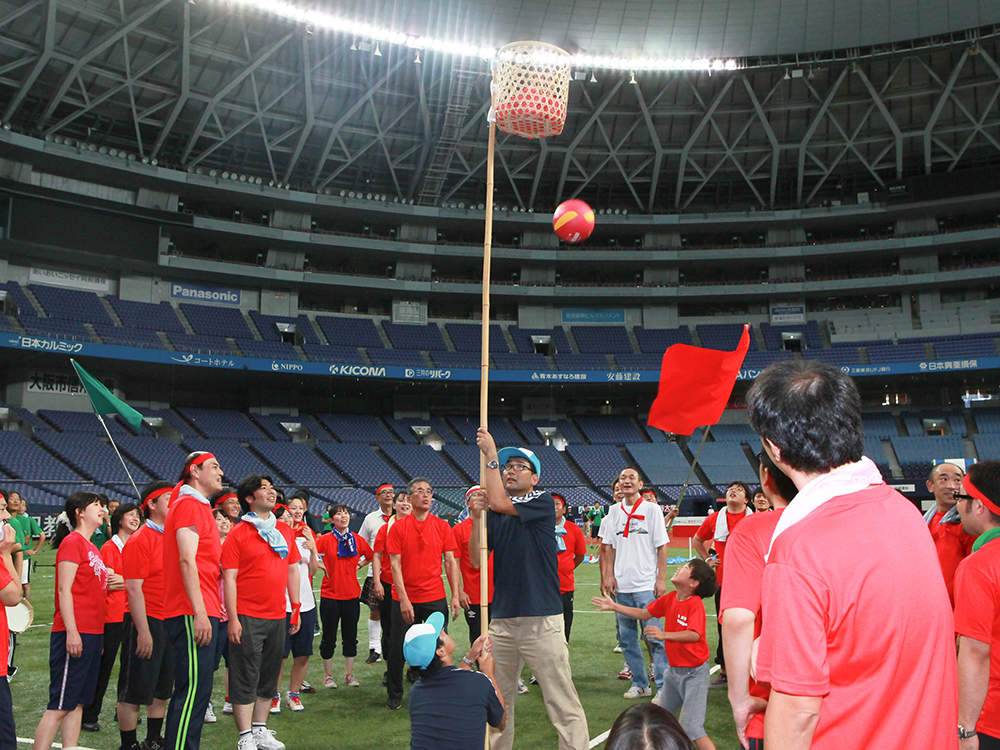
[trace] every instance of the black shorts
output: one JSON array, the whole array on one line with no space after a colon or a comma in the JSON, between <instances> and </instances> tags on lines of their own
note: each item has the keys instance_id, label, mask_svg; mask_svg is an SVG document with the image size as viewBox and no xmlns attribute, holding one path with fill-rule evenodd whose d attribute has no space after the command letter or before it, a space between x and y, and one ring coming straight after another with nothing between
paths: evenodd
<instances>
[{"instance_id":1,"label":"black shorts","mask_svg":"<svg viewBox=\"0 0 1000 750\"><path fill-rule=\"evenodd\" d=\"M374 576L367 576L361 590L360 601L371 609L377 610L379 606L379 600L375 599L374 592Z\"/></svg>"},{"instance_id":2,"label":"black shorts","mask_svg":"<svg viewBox=\"0 0 1000 750\"><path fill-rule=\"evenodd\" d=\"M300 613L300 628L295 635L291 635L286 632L286 637L284 651L284 658L288 658L290 654L295 658L312 655L315 630L318 619L318 610L315 606L313 609ZM290 614L286 618L288 627L290 628Z\"/></svg>"},{"instance_id":3,"label":"black shorts","mask_svg":"<svg viewBox=\"0 0 1000 750\"><path fill-rule=\"evenodd\" d=\"M67 631L51 632L50 641L50 685L48 710L72 711L81 705L88 705L93 701L99 674L103 647L103 634L79 634L83 645L81 657L70 657L66 650Z\"/></svg>"},{"instance_id":4,"label":"black shorts","mask_svg":"<svg viewBox=\"0 0 1000 750\"><path fill-rule=\"evenodd\" d=\"M123 623L123 636L121 650L121 661L118 685L118 702L134 705L150 705L154 699L169 700L173 695L174 672L174 661L173 644L166 632L163 621L152 617L146 617L153 643L153 648L149 659L144 659L136 656L137 632L131 613L125 613Z\"/></svg>"},{"instance_id":5,"label":"black shorts","mask_svg":"<svg viewBox=\"0 0 1000 750\"><path fill-rule=\"evenodd\" d=\"M281 668L287 618L269 619L238 615L242 630L239 644L229 641L227 662L229 669L229 693L232 704L246 705L253 704L256 698L272 699L276 692L278 678Z\"/></svg>"}]
</instances>

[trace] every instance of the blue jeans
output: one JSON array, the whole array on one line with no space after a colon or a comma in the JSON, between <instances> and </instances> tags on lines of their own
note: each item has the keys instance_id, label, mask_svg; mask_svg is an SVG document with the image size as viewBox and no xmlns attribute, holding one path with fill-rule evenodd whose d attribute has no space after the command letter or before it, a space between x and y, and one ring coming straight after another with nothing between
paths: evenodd
<instances>
[{"instance_id":1,"label":"blue jeans","mask_svg":"<svg viewBox=\"0 0 1000 750\"><path fill-rule=\"evenodd\" d=\"M654 618L644 622L620 614L616 614L620 643L624 657L632 674L631 682L632 686L643 688L649 687L648 673L640 642L641 629L647 625L657 625L662 627L662 622ZM625 593L619 592L616 597L617 603L625 606L643 609L656 598L653 590L637 592ZM658 690L662 687L663 673L666 660L662 641L649 640L650 650L653 656L654 680Z\"/></svg>"}]
</instances>

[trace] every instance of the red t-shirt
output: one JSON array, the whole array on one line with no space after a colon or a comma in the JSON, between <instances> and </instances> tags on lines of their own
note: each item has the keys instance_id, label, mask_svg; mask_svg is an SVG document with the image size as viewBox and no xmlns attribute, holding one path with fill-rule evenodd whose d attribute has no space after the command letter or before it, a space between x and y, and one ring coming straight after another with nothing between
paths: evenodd
<instances>
[{"instance_id":1,"label":"red t-shirt","mask_svg":"<svg viewBox=\"0 0 1000 750\"><path fill-rule=\"evenodd\" d=\"M105 622L112 623L119 623L123 621L123 615L128 609L127 595L124 589L117 591L108 591L107 596ZM108 539L108 543L104 544L100 550L101 556L107 568L119 575L123 575L122 551L118 548L117 536Z\"/></svg>"},{"instance_id":2,"label":"red t-shirt","mask_svg":"<svg viewBox=\"0 0 1000 750\"><path fill-rule=\"evenodd\" d=\"M991 540L959 564L955 579L956 600L955 617L955 633L990 645L990 660L988 689L984 705L976 726L976 730L992 737L1000 737L1000 541Z\"/></svg>"},{"instance_id":3,"label":"red t-shirt","mask_svg":"<svg viewBox=\"0 0 1000 750\"><path fill-rule=\"evenodd\" d=\"M824 697L812 744L813 750L838 750L858 744L881 750L909 750L917 739L922 748L953 748L957 746L958 688L953 617L935 550L922 517L910 501L884 484L829 500L779 536L772 546L762 584L762 629L757 662L757 679L788 695Z\"/></svg>"},{"instance_id":4,"label":"red t-shirt","mask_svg":"<svg viewBox=\"0 0 1000 750\"><path fill-rule=\"evenodd\" d=\"M566 533L563 539L565 543L566 549L558 553L558 570L561 594L575 590L575 555L586 555L586 546L582 532L574 522L564 521L564 526Z\"/></svg>"},{"instance_id":5,"label":"red t-shirt","mask_svg":"<svg viewBox=\"0 0 1000 750\"><path fill-rule=\"evenodd\" d=\"M381 553L379 574L380 580L384 586L392 586L392 581L391 568L389 554L385 548L385 544L388 531L391 525L396 522L391 518L390 521L380 527L376 535L373 546L373 553Z\"/></svg>"},{"instance_id":6,"label":"red t-shirt","mask_svg":"<svg viewBox=\"0 0 1000 750\"><path fill-rule=\"evenodd\" d=\"M142 580L142 592L147 618L163 620L164 599L163 534L144 524L127 541L122 552L124 577L128 580Z\"/></svg>"},{"instance_id":7,"label":"red t-shirt","mask_svg":"<svg viewBox=\"0 0 1000 750\"><path fill-rule=\"evenodd\" d=\"M284 619L286 614L285 595L287 590L289 567L298 563L301 558L291 527L283 523L277 523L276 527L285 540L288 550L286 557L282 559L261 536L256 527L249 522L245 521L238 524L230 531L222 548L221 565L223 570L236 569L237 611L240 615L269 620Z\"/></svg>"},{"instance_id":8,"label":"red t-shirt","mask_svg":"<svg viewBox=\"0 0 1000 750\"><path fill-rule=\"evenodd\" d=\"M723 577L723 566L725 549L728 541L714 541L717 521L720 513L725 512L727 518L728 532L730 536L742 521L749 516L744 512L734 514L725 509L713 513L707 517L696 532L696 536L704 542L713 543L719 559L719 564L715 569L718 585L722 587Z\"/></svg>"},{"instance_id":9,"label":"red t-shirt","mask_svg":"<svg viewBox=\"0 0 1000 750\"><path fill-rule=\"evenodd\" d=\"M645 609L656 618L664 618L664 632L670 633L691 630L699 634L699 640L694 642L682 642L667 640L663 642L665 653L669 664L674 667L685 668L698 667L707 662L710 654L706 638L706 618L704 605L700 597L693 595L683 601L677 601L677 591L672 591L650 603Z\"/></svg>"},{"instance_id":10,"label":"red t-shirt","mask_svg":"<svg viewBox=\"0 0 1000 750\"><path fill-rule=\"evenodd\" d=\"M8 667L9 629L6 611L6 607L0 606L0 678L6 678ZM0 589L4 588L14 580L7 568L5 564L0 564Z\"/></svg>"},{"instance_id":11,"label":"red t-shirt","mask_svg":"<svg viewBox=\"0 0 1000 750\"><path fill-rule=\"evenodd\" d=\"M66 627L60 610L59 593L59 562L72 562L78 565L72 587L72 596L77 632L81 634L103 634L105 621L108 578L107 569L97 547L80 533L75 530L62 540L58 548L56 563L55 608L52 632L66 631Z\"/></svg>"},{"instance_id":12,"label":"red t-shirt","mask_svg":"<svg viewBox=\"0 0 1000 750\"><path fill-rule=\"evenodd\" d=\"M452 531L457 549L463 589L473 605L481 605L481 585L480 570L472 567L469 549L469 539L471 534L473 519L470 517L452 527ZM491 551L488 557L488 603L492 602L493 594L493 555Z\"/></svg>"},{"instance_id":13,"label":"red t-shirt","mask_svg":"<svg viewBox=\"0 0 1000 750\"><path fill-rule=\"evenodd\" d=\"M336 600L352 600L360 597L361 590L358 580L358 567L373 557L373 550L362 537L352 532L356 546L357 554L351 557L338 557L339 540L331 531L320 536L316 541L317 551L325 566L325 573L321 586L321 597Z\"/></svg>"},{"instance_id":14,"label":"red t-shirt","mask_svg":"<svg viewBox=\"0 0 1000 750\"><path fill-rule=\"evenodd\" d=\"M971 554L976 537L965 532L960 523L940 524L945 512L938 511L928 526L929 530L933 539L950 600L953 608L955 607L954 584L955 573L960 563Z\"/></svg>"},{"instance_id":15,"label":"red t-shirt","mask_svg":"<svg viewBox=\"0 0 1000 750\"><path fill-rule=\"evenodd\" d=\"M729 535L727 565L729 584L722 590L720 606L724 616L726 610L730 608L745 609L755 614L754 638L759 637L761 632L761 590L765 563L764 558L770 546L770 541L783 509L777 509L772 512L756 513L740 526L738 532ZM751 717L747 731L749 737L763 739L764 713L757 713ZM749 681L749 695L768 700L770 693L769 688L759 684L751 677Z\"/></svg>"},{"instance_id":16,"label":"red t-shirt","mask_svg":"<svg viewBox=\"0 0 1000 750\"><path fill-rule=\"evenodd\" d=\"M199 538L196 560L201 592L207 616L218 618L221 610L219 592L221 548L220 535L209 504L189 495L180 495L169 507L163 536L164 600L163 619L183 615L194 615L194 610L183 585L176 534L178 529L193 527Z\"/></svg>"},{"instance_id":17,"label":"red t-shirt","mask_svg":"<svg viewBox=\"0 0 1000 750\"><path fill-rule=\"evenodd\" d=\"M457 551L454 537L447 522L429 513L422 522L412 514L393 525L387 535L386 548L389 553L401 555L403 582L410 603L423 603L436 601L445 598L445 589L441 576L443 553ZM399 600L398 592L394 586L393 599Z\"/></svg>"}]
</instances>

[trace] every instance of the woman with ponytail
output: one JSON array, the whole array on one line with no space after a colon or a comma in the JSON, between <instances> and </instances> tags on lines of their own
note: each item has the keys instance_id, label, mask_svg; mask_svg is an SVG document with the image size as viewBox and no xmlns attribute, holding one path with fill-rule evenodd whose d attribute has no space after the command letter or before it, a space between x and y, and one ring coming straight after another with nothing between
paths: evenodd
<instances>
[{"instance_id":1,"label":"woman with ponytail","mask_svg":"<svg viewBox=\"0 0 1000 750\"><path fill-rule=\"evenodd\" d=\"M49 702L36 731L34 743L35 750L50 748L61 724L63 748L78 746L83 707L93 700L97 684L103 648L108 572L97 548L89 539L105 520L106 512L97 494L77 491L67 500L63 522L59 524L53 544L58 548L55 577L55 611L50 643L50 685Z\"/></svg>"}]
</instances>

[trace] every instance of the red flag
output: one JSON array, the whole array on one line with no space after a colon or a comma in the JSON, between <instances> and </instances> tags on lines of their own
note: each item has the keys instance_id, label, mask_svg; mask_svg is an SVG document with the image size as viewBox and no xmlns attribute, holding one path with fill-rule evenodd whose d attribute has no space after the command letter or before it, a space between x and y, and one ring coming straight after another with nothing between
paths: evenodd
<instances>
[{"instance_id":1,"label":"red flag","mask_svg":"<svg viewBox=\"0 0 1000 750\"><path fill-rule=\"evenodd\" d=\"M749 347L749 328L746 325L736 350L731 352L702 348L684 344L674 344L667 349L663 357L657 397L651 406L648 421L648 425L670 433L691 435L696 427L716 424L721 416L735 384L738 371Z\"/></svg>"}]
</instances>

